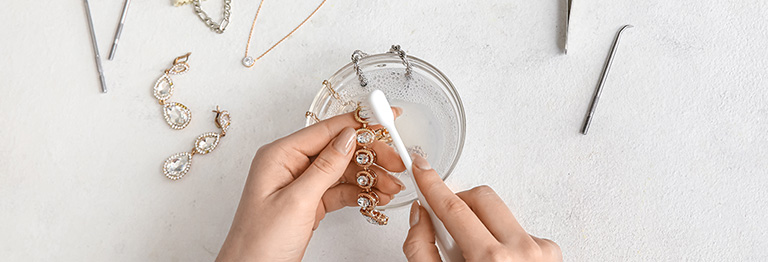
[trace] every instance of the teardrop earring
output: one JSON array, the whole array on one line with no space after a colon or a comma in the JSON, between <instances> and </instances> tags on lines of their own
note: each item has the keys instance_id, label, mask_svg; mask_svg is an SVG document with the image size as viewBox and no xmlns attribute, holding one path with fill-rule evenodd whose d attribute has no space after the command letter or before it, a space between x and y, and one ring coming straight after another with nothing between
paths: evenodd
<instances>
[{"instance_id":1,"label":"teardrop earring","mask_svg":"<svg viewBox=\"0 0 768 262\"><path fill-rule=\"evenodd\" d=\"M164 73L156 82L153 88L153 95L163 107L163 113L166 123L172 128L178 130L185 128L191 120L191 111L184 105L180 103L166 101L172 96L174 89L174 85L170 75L179 75L187 72L189 68L187 61L191 53L188 53L175 59L172 66L164 71Z\"/></svg>"},{"instance_id":2,"label":"teardrop earring","mask_svg":"<svg viewBox=\"0 0 768 262\"><path fill-rule=\"evenodd\" d=\"M220 132L208 132L198 136L194 143L193 149L187 152L181 152L173 155L167 158L163 165L163 174L168 178L172 180L179 180L190 170L193 156L197 154L202 155L208 154L214 150L220 142L221 138L225 136L231 123L231 119L228 111L222 110L218 106L213 111L216 115L214 120L215 124L220 130Z\"/></svg>"}]
</instances>

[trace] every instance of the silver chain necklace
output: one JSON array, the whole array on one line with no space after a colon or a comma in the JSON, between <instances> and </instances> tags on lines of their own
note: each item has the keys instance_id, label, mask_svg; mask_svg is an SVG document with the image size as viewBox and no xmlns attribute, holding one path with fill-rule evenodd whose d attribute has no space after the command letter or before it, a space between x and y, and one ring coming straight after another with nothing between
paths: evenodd
<instances>
[{"instance_id":1,"label":"silver chain necklace","mask_svg":"<svg viewBox=\"0 0 768 262\"><path fill-rule=\"evenodd\" d=\"M203 11L200 4L200 0L193 0L194 11L203 22L213 31L220 34L223 33L230 21L231 0L223 0L223 17L221 22L217 23L210 18L207 13Z\"/></svg>"}]
</instances>

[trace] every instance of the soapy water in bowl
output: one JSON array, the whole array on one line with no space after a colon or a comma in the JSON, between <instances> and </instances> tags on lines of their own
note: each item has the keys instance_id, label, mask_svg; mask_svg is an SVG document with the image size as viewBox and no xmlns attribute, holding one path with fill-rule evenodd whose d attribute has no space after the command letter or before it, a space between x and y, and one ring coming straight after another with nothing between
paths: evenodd
<instances>
[{"instance_id":1,"label":"soapy water in bowl","mask_svg":"<svg viewBox=\"0 0 768 262\"><path fill-rule=\"evenodd\" d=\"M356 78L350 79L351 83L338 84L337 91L344 101L365 101L369 93L376 89L383 90L391 105L403 108L403 115L396 119L396 126L407 148L411 151L418 147L423 151L431 165L441 176L445 176L455 159L460 141L458 128L459 124L451 99L436 82L431 81L414 71L411 79L405 79L403 69L389 68L379 68L365 73L368 80L368 85L364 87L360 86ZM406 190L397 194L390 205L415 198L414 184L404 171L403 173L392 173L406 185ZM323 119L352 111L355 108L343 107L341 101L332 100L319 118Z\"/></svg>"}]
</instances>

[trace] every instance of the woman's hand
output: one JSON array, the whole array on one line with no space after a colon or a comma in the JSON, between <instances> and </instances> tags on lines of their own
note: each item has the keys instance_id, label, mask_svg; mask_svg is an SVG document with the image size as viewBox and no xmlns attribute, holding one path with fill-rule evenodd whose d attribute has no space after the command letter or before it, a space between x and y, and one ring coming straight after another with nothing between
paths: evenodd
<instances>
[{"instance_id":1,"label":"woman's hand","mask_svg":"<svg viewBox=\"0 0 768 262\"><path fill-rule=\"evenodd\" d=\"M355 182L355 173L361 169L354 165L350 165L353 152L356 146L355 129L361 126L351 114L344 114L315 124L260 148L254 158L232 226L217 259L221 261L298 261L302 258L313 231L326 213L348 206L357 206L357 195L362 191ZM380 198L381 205L387 204L395 194L404 189L403 183L382 169L398 172L406 170L395 151L384 143L377 141L372 145L377 154L377 166L373 167L379 176L374 190ZM398 108L393 108L395 116L400 116L402 110Z\"/></svg>"},{"instance_id":2,"label":"woman's hand","mask_svg":"<svg viewBox=\"0 0 768 262\"><path fill-rule=\"evenodd\" d=\"M562 255L559 246L551 240L539 238L529 235L521 226L501 198L489 186L481 186L455 194L446 186L437 173L424 158L414 156L413 172L418 186L436 215L444 224L446 228L456 241L467 261L562 261ZM435 242L435 233L427 211L416 202L411 207L410 221L411 227L403 247L404 252L409 261L441 261Z\"/></svg>"}]
</instances>

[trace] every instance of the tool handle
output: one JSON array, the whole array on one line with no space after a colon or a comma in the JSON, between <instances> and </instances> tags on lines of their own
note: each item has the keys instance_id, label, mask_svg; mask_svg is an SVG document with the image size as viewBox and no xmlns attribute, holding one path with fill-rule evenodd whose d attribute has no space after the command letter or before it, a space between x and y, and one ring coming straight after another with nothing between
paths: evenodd
<instances>
[{"instance_id":1,"label":"tool handle","mask_svg":"<svg viewBox=\"0 0 768 262\"><path fill-rule=\"evenodd\" d=\"M431 207L424 197L416 182L412 167L412 161L399 134L395 128L392 129L388 129L392 138L397 151L406 167L409 176L410 176L416 192L418 196L418 200L421 205L428 213L431 221L435 230L437 243L439 249L445 262L461 262L465 261L461 251L459 247L442 222L435 214Z\"/></svg>"},{"instance_id":2,"label":"tool handle","mask_svg":"<svg viewBox=\"0 0 768 262\"><path fill-rule=\"evenodd\" d=\"M114 56L123 28L126 18L128 8L130 4L130 0L126 0L123 8L119 24L117 28L115 36L111 50L109 55L108 60L113 60Z\"/></svg>"},{"instance_id":3,"label":"tool handle","mask_svg":"<svg viewBox=\"0 0 768 262\"><path fill-rule=\"evenodd\" d=\"M89 27L94 53L96 63L102 89L102 92L105 93L107 92L106 82L104 78L103 70L95 33L91 12L88 0L84 0L84 3L89 24Z\"/></svg>"}]
</instances>

